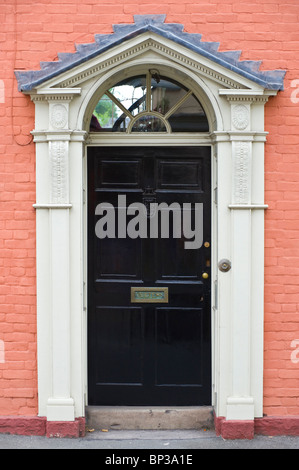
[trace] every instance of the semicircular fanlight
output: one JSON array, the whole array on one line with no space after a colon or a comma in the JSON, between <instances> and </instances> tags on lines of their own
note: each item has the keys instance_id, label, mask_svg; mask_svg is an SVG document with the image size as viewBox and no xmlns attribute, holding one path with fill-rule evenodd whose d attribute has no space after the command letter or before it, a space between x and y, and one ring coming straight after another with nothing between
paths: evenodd
<instances>
[{"instance_id":1,"label":"semicircular fanlight","mask_svg":"<svg viewBox=\"0 0 299 470\"><path fill-rule=\"evenodd\" d=\"M90 124L90 132L209 132L209 126L207 117L201 104L192 91L173 79L162 76L155 70L143 75L139 75L122 80L105 92L98 102L93 112Z\"/></svg>"}]
</instances>

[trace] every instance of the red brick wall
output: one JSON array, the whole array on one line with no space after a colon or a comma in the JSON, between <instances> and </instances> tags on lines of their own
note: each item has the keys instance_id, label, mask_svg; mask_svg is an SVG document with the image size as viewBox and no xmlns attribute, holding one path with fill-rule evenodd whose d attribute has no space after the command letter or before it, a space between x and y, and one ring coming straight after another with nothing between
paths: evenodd
<instances>
[{"instance_id":1,"label":"red brick wall","mask_svg":"<svg viewBox=\"0 0 299 470\"><path fill-rule=\"evenodd\" d=\"M29 133L34 127L34 107L29 98L19 93L13 71L17 69L39 69L39 62L55 60L58 52L73 52L75 43L92 43L94 33L112 33L112 24L133 22L133 14L167 13L166 22L184 23L186 32L202 33L204 41L220 41L221 50L243 50L242 59L263 60L262 69L286 69L285 90L266 104L266 130L270 132L266 149L266 201L270 209L266 212L265 309L265 401L264 412L269 415L299 415L299 364L294 353L294 340L299 339L299 169L298 145L299 105L296 99L295 79L299 79L299 32L298 28L299 14L298 0L169 0L135 0L131 3L125 0L0 0L0 44L0 131L0 339L5 345L5 362L0 361L0 415L33 415L37 413L35 258L35 215L32 205L35 201L35 168L34 145ZM4 95L1 89L4 82Z\"/></svg>"}]
</instances>

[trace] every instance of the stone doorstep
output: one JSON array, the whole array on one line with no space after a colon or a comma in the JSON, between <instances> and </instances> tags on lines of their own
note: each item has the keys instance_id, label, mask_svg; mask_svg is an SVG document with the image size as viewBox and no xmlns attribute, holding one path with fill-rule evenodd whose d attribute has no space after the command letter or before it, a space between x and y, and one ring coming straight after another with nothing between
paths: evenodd
<instances>
[{"instance_id":1,"label":"stone doorstep","mask_svg":"<svg viewBox=\"0 0 299 470\"><path fill-rule=\"evenodd\" d=\"M208 406L196 407L137 407L121 406L117 407L101 406L86 406L86 423L87 427L96 429L133 430L160 430L183 429L214 429L214 422L213 407Z\"/></svg>"}]
</instances>

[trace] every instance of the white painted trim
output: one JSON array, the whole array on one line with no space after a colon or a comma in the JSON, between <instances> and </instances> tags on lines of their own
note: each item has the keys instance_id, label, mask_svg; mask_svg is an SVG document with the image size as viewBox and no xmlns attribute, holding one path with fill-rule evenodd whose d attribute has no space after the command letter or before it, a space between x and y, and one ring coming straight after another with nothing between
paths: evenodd
<instances>
[{"instance_id":1,"label":"white painted trim","mask_svg":"<svg viewBox=\"0 0 299 470\"><path fill-rule=\"evenodd\" d=\"M56 100L58 96L62 96L62 98L65 96L69 96L71 100L75 95L80 95L81 93L81 88L67 88L65 87L61 88L57 87L53 88L49 87L50 88L45 88L43 85L42 89L37 89L36 91L36 95L46 96L47 98L45 99L51 99L52 95ZM35 95L31 95L34 97Z\"/></svg>"},{"instance_id":2,"label":"white painted trim","mask_svg":"<svg viewBox=\"0 0 299 470\"><path fill-rule=\"evenodd\" d=\"M233 210L264 210L268 208L268 205L262 204L243 204L245 205L239 204L230 204L228 207Z\"/></svg>"},{"instance_id":3,"label":"white painted trim","mask_svg":"<svg viewBox=\"0 0 299 470\"><path fill-rule=\"evenodd\" d=\"M221 96L225 96L229 99L230 98L235 99L236 97L240 100L244 99L247 100L259 99L259 98L263 97L267 100L268 96L276 96L278 92L277 90L265 90L261 88L259 89L247 89L243 90L241 89L237 91L234 89L219 89L219 95Z\"/></svg>"},{"instance_id":4,"label":"white painted trim","mask_svg":"<svg viewBox=\"0 0 299 470\"><path fill-rule=\"evenodd\" d=\"M255 416L262 416L263 348L263 271L264 203L264 145L267 134L264 130L264 106L269 96L275 94L191 51L170 41L149 33L130 40L39 86L31 95L36 107L36 121L33 133L36 146L36 179L37 256L38 380L39 414L53 420L69 420L85 414L87 379L86 344L87 340L86 292L87 274L86 266L87 250L86 204L83 196L87 189L86 146L161 145L191 146L212 145L212 190L215 197L212 206L212 256L213 404L217 415L232 419L251 419ZM155 134L148 136L117 134L88 134L88 126L93 108L102 92L120 79L147 69L153 64L168 76L184 82L200 99L208 117L211 133L201 134ZM231 259L232 269L226 273L218 271L218 259Z\"/></svg>"},{"instance_id":5,"label":"white painted trim","mask_svg":"<svg viewBox=\"0 0 299 470\"><path fill-rule=\"evenodd\" d=\"M102 133L98 134L94 133L89 135L86 143L90 146L129 146L152 145L153 137L145 134L141 135L120 133L113 133L113 137L107 133ZM187 145L192 146L196 146L211 145L211 136L207 132L200 135L196 134L183 133L172 133L168 134L164 133L155 133L154 139L156 146L183 146Z\"/></svg>"},{"instance_id":6,"label":"white painted trim","mask_svg":"<svg viewBox=\"0 0 299 470\"><path fill-rule=\"evenodd\" d=\"M33 207L36 209L70 209L72 208L72 204L54 204L48 203L50 204L33 204Z\"/></svg>"}]
</instances>

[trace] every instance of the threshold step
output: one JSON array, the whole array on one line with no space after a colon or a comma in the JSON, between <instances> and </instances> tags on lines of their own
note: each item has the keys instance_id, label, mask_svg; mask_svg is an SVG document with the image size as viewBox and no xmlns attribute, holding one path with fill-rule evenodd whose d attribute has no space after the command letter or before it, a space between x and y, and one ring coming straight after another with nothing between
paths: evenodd
<instances>
[{"instance_id":1,"label":"threshold step","mask_svg":"<svg viewBox=\"0 0 299 470\"><path fill-rule=\"evenodd\" d=\"M197 429L214 429L213 406L187 407L142 407L138 406L134 407L130 406L86 406L86 423L89 428L97 429L142 430L157 430L184 429L188 430Z\"/></svg>"}]
</instances>

